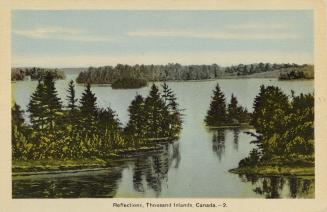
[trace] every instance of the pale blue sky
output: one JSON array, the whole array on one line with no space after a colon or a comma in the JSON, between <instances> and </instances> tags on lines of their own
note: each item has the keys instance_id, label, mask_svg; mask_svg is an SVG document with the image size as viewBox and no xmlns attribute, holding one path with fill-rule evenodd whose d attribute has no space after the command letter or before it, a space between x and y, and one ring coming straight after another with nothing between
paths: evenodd
<instances>
[{"instance_id":1,"label":"pale blue sky","mask_svg":"<svg viewBox=\"0 0 327 212\"><path fill-rule=\"evenodd\" d=\"M215 64L226 65L242 63L268 62L313 63L313 12L308 10L296 11L112 11L108 10L62 11L15 10L12 14L12 54L13 66L31 66L70 67L112 65L117 63L140 64L165 64L171 62L177 62L183 64Z\"/></svg>"}]
</instances>

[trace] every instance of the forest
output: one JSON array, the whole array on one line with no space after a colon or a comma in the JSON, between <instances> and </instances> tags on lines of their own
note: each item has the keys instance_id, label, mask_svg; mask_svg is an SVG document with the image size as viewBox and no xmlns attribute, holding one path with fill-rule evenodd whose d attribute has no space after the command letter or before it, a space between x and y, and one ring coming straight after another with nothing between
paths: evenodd
<instances>
[{"instance_id":1,"label":"forest","mask_svg":"<svg viewBox=\"0 0 327 212\"><path fill-rule=\"evenodd\" d=\"M32 68L12 68L11 73L11 81L16 81L25 80L27 76L29 76L31 80L38 80L42 78L48 73L50 73L54 78L55 79L65 79L65 72L61 70L57 69L41 68L34 67Z\"/></svg>"},{"instance_id":2,"label":"forest","mask_svg":"<svg viewBox=\"0 0 327 212\"><path fill-rule=\"evenodd\" d=\"M131 65L117 64L114 68L113 66L91 67L86 71L80 72L76 80L77 83L84 83L88 82L94 84L107 84L114 83L114 81L123 78L140 79L144 79L147 81L173 81L196 80L217 79L226 77L250 75L256 73L260 73L273 71L291 67L296 68L300 66L296 64L282 64L260 63L244 65L242 64L235 66L222 67L216 64L208 65L183 65L176 63L172 63L165 65L139 65L129 66Z\"/></svg>"},{"instance_id":3,"label":"forest","mask_svg":"<svg viewBox=\"0 0 327 212\"><path fill-rule=\"evenodd\" d=\"M67 98L68 104L64 105L58 95L55 85L54 76L48 72L38 83L37 87L31 97L28 105L29 121L23 119L23 115L24 111L15 103L12 108L12 155L13 161L72 160L77 160L98 159L107 160L111 157L118 156L119 152L129 151L131 150L140 151L154 147L157 142L167 142L178 137L182 127L182 116L176 96L166 83L162 84L161 90L154 84L152 85L148 96L144 97L137 94L128 109L130 119L125 129L121 124L115 112L110 108L99 108L97 105L97 98L91 89L90 84L86 84L84 92L79 100L76 98L74 81L70 81L67 90Z\"/></svg>"}]
</instances>

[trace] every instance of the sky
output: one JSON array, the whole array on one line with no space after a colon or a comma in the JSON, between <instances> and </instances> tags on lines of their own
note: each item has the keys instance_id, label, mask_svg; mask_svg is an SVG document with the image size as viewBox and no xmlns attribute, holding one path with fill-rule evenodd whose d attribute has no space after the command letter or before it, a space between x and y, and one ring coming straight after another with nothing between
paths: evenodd
<instances>
[{"instance_id":1,"label":"sky","mask_svg":"<svg viewBox=\"0 0 327 212\"><path fill-rule=\"evenodd\" d=\"M156 64L179 63L184 65L195 64L216 64L224 66L243 63L244 64L263 62L278 63L313 63L313 12L309 10L277 11L272 10L262 11L176 11L172 10L162 11L77 10L48 11L42 10L13 10L12 15L12 66L19 67L33 66L50 67L80 67L125 64Z\"/></svg>"}]
</instances>

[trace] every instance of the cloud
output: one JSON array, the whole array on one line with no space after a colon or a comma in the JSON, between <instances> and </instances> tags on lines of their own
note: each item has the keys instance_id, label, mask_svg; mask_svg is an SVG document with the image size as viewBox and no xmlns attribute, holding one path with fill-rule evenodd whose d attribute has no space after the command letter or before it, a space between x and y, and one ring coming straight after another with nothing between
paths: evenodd
<instances>
[{"instance_id":1,"label":"cloud","mask_svg":"<svg viewBox=\"0 0 327 212\"><path fill-rule=\"evenodd\" d=\"M226 29L230 29L237 30L237 29L244 30L275 30L288 29L290 26L288 24L280 23L244 23L242 24L232 24L225 27Z\"/></svg>"},{"instance_id":2,"label":"cloud","mask_svg":"<svg viewBox=\"0 0 327 212\"><path fill-rule=\"evenodd\" d=\"M300 35L286 32L275 32L271 33L261 32L224 32L212 31L212 32L184 30L147 30L145 31L140 31L128 32L127 35L133 37L164 37L187 38L196 38L207 39L230 40L273 40L294 39L298 39Z\"/></svg>"},{"instance_id":3,"label":"cloud","mask_svg":"<svg viewBox=\"0 0 327 212\"><path fill-rule=\"evenodd\" d=\"M38 27L40 28L36 28L28 30L13 30L13 33L17 35L33 39L46 39L65 40L74 41L93 42L110 42L114 40L114 39L102 36L96 36L79 29L75 29L59 27Z\"/></svg>"},{"instance_id":4,"label":"cloud","mask_svg":"<svg viewBox=\"0 0 327 212\"><path fill-rule=\"evenodd\" d=\"M245 64L262 62L279 63L296 63L300 64L309 63L313 63L313 58L310 53L298 52L261 51L232 51L228 52L220 51L201 51L197 52L171 52L161 53L149 52L137 54L115 55L105 55L101 54L97 55L76 55L44 56L40 55L36 56L13 56L13 66L31 66L54 67L77 67L92 66L115 65L118 63L131 64L165 64L173 62L184 64L211 64L216 63L220 65L229 65L242 63Z\"/></svg>"}]
</instances>

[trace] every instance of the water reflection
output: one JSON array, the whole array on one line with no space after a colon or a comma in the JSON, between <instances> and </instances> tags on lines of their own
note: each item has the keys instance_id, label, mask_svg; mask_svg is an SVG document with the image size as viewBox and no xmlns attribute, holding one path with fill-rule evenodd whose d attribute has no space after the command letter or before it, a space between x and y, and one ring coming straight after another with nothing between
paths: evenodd
<instances>
[{"instance_id":1,"label":"water reflection","mask_svg":"<svg viewBox=\"0 0 327 212\"><path fill-rule=\"evenodd\" d=\"M155 193L157 198L161 193L163 184L167 185L168 177L168 172L170 167L178 168L181 158L179 150L179 144L180 143L176 142L172 144L163 145L163 150L161 153L146 157L142 157L135 160L134 164L133 173L133 186L135 191L144 193L146 186L152 189Z\"/></svg>"},{"instance_id":2,"label":"water reflection","mask_svg":"<svg viewBox=\"0 0 327 212\"><path fill-rule=\"evenodd\" d=\"M171 167L178 169L181 158L178 141L173 143L162 145L161 151L147 155L126 160L122 160L112 161L112 165L106 169L94 171L77 172L73 172L57 174L45 174L21 176L15 176L12 185L14 198L75 198L84 197L88 198L107 197L115 197L118 189L118 186L122 178L122 170L126 168L129 164L133 164L133 187L135 191L144 193L149 188L155 191L155 195L158 197L162 191L163 185L167 185L168 177L168 172Z\"/></svg>"},{"instance_id":3,"label":"water reflection","mask_svg":"<svg viewBox=\"0 0 327 212\"><path fill-rule=\"evenodd\" d=\"M212 146L213 151L216 152L217 155L219 159L220 162L225 151L225 130L223 129L218 129L213 133Z\"/></svg>"},{"instance_id":4,"label":"water reflection","mask_svg":"<svg viewBox=\"0 0 327 212\"><path fill-rule=\"evenodd\" d=\"M314 177L289 177L273 176L269 176L262 177L264 176L248 175L239 175L243 182L251 182L254 188L253 191L257 194L265 196L267 198L280 198L284 197L295 198L314 198Z\"/></svg>"},{"instance_id":5,"label":"water reflection","mask_svg":"<svg viewBox=\"0 0 327 212\"><path fill-rule=\"evenodd\" d=\"M238 151L239 145L239 139L240 129L236 128L238 129L234 129L233 132L233 146L234 150Z\"/></svg>"},{"instance_id":6,"label":"water reflection","mask_svg":"<svg viewBox=\"0 0 327 212\"><path fill-rule=\"evenodd\" d=\"M230 140L232 139L233 140L233 144L232 146L235 151L238 152L239 146L239 139L240 129L237 128L232 130L226 129L222 129L210 130L210 131L212 134L212 149L217 155L220 162L225 153L226 149L226 140ZM226 139L226 134L232 132L233 136L232 138L228 138Z\"/></svg>"},{"instance_id":7,"label":"water reflection","mask_svg":"<svg viewBox=\"0 0 327 212\"><path fill-rule=\"evenodd\" d=\"M90 197L94 198L101 197L111 197L115 196L118 186L118 182L121 178L121 169L118 170L114 170L108 171L109 170L96 171L81 173L75 173L63 174L51 175L35 176L23 177L18 180L14 180L12 185L13 187L13 198L67 198ZM84 185L87 183L87 186Z\"/></svg>"}]
</instances>

